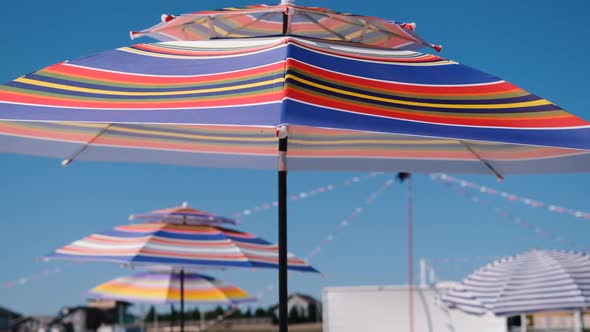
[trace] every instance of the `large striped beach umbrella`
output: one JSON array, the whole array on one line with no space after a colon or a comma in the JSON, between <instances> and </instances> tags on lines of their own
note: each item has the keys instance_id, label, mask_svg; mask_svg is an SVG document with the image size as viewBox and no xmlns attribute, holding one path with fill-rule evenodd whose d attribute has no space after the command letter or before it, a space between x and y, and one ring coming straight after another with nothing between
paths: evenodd
<instances>
[{"instance_id":1,"label":"large striped beach umbrella","mask_svg":"<svg viewBox=\"0 0 590 332\"><path fill-rule=\"evenodd\" d=\"M287 35L326 40L357 43L385 48L410 49L414 50L427 46L440 51L441 46L428 43L414 32L416 23L397 22L374 17L343 13L323 8L299 6L288 0L283 0L279 5L254 5L245 7L203 11L175 16L166 14L161 16L162 22L145 30L131 32L131 38L147 36L163 41L226 39L269 37L281 35Z\"/></svg>"},{"instance_id":2,"label":"large striped beach umbrella","mask_svg":"<svg viewBox=\"0 0 590 332\"><path fill-rule=\"evenodd\" d=\"M492 174L499 178L507 174L573 172L590 171L590 124L547 100L494 76L439 56L412 51L410 45L363 44L364 38L338 39L294 34L289 18L298 8L284 5L281 34L270 37L231 36L204 40L138 44L56 64L31 73L0 86L0 152L28 154L61 158L65 166L75 160L92 160L161 163L207 167L278 169L279 273L279 324L281 332L287 331L287 170L322 170L471 173Z\"/></svg>"},{"instance_id":3,"label":"large striped beach umbrella","mask_svg":"<svg viewBox=\"0 0 590 332\"><path fill-rule=\"evenodd\" d=\"M590 167L590 124L544 99L491 75L438 56L408 51L390 50L331 43L291 37L139 44L53 65L0 86L0 151L62 158L65 165L75 159L164 163L196 166L277 169L278 137L288 138L288 153L284 154L290 170L374 170L418 172L454 172L504 175L509 174L589 171Z\"/></svg>"},{"instance_id":4,"label":"large striped beach umbrella","mask_svg":"<svg viewBox=\"0 0 590 332\"><path fill-rule=\"evenodd\" d=\"M238 221L228 218L190 207L186 201L181 206L177 207L167 208L155 210L147 213L130 215L129 219L131 220L142 219L150 221L155 221L186 224L209 224L213 225L218 224L237 224Z\"/></svg>"},{"instance_id":5,"label":"large striped beach umbrella","mask_svg":"<svg viewBox=\"0 0 590 332\"><path fill-rule=\"evenodd\" d=\"M503 175L525 173L580 172L590 170L590 124L544 99L493 76L438 56L408 51L378 49L288 37L139 44L53 65L0 86L0 151L62 158L65 165L75 159L164 163L196 166L277 169L278 135L288 140L289 152L284 154L290 170L374 170L418 172L455 172Z\"/></svg>"},{"instance_id":6,"label":"large striped beach umbrella","mask_svg":"<svg viewBox=\"0 0 590 332\"><path fill-rule=\"evenodd\" d=\"M490 312L500 316L512 316L545 311L574 311L576 318L577 328L580 332L583 326L580 312L590 306L590 256L584 253L555 250L532 250L525 253L500 259L479 269L464 279L462 283L442 296L442 301L451 307L456 308L468 313L479 314ZM523 320L521 326L526 327Z\"/></svg>"}]
</instances>

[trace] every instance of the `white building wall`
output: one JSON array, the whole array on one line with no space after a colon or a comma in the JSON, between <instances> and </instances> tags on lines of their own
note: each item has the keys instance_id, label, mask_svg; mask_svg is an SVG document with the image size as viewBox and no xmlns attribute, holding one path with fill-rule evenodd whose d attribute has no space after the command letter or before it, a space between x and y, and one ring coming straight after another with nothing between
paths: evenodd
<instances>
[{"instance_id":1,"label":"white building wall","mask_svg":"<svg viewBox=\"0 0 590 332\"><path fill-rule=\"evenodd\" d=\"M407 286L357 286L355 287L332 287L324 288L322 293L323 311L323 332L350 332L367 331L376 332L409 331L409 295ZM436 302L438 291L428 288L416 288L413 293L414 309L414 332L506 332L506 319L496 317L492 315L480 316L469 315L456 310L448 310Z\"/></svg>"}]
</instances>

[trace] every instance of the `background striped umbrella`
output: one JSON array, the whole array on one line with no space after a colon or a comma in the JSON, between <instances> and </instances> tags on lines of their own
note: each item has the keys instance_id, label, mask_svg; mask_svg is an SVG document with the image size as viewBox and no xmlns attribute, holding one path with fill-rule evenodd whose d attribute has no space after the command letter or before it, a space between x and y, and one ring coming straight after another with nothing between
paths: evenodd
<instances>
[{"instance_id":1,"label":"background striped umbrella","mask_svg":"<svg viewBox=\"0 0 590 332\"><path fill-rule=\"evenodd\" d=\"M323 8L298 6L284 0L278 5L256 5L239 8L228 8L217 10L202 11L178 16L164 14L161 18L162 22L154 26L138 32L132 30L131 38L147 36L163 41L182 40L197 40L238 38L265 37L283 35L287 35L345 42L353 42L386 48L411 49L417 49L427 46L440 51L441 46L429 44L414 32L416 23L401 23L378 18L337 12Z\"/></svg>"},{"instance_id":2,"label":"background striped umbrella","mask_svg":"<svg viewBox=\"0 0 590 332\"><path fill-rule=\"evenodd\" d=\"M221 224L225 223L230 224L237 224L237 221L232 219L220 216L204 211L195 209L189 206L187 202L185 202L179 207L168 208L156 210L143 214L132 214L129 218L130 220L141 219L145 219L151 221L155 221L172 223L193 224Z\"/></svg>"},{"instance_id":3,"label":"background striped umbrella","mask_svg":"<svg viewBox=\"0 0 590 332\"><path fill-rule=\"evenodd\" d=\"M488 311L500 316L512 316L527 313L546 311L576 311L578 329L582 328L580 311L590 306L590 256L584 253L555 250L532 250L525 253L500 259L479 269L469 276L458 286L442 296L442 301L451 307L459 309L469 313L482 314Z\"/></svg>"},{"instance_id":4,"label":"background striped umbrella","mask_svg":"<svg viewBox=\"0 0 590 332\"><path fill-rule=\"evenodd\" d=\"M210 225L186 225L156 222L118 226L107 232L91 235L58 249L53 253L44 258L53 259L110 262L126 264L161 265L184 267L219 267L278 268L278 251L277 246L252 234ZM300 259L289 253L288 264L289 269L306 272L318 272L313 268Z\"/></svg>"},{"instance_id":5,"label":"background striped umbrella","mask_svg":"<svg viewBox=\"0 0 590 332\"><path fill-rule=\"evenodd\" d=\"M89 294L98 298L107 299L123 300L132 302L159 303L157 304L180 302L180 323L181 331L184 331L184 305L186 301L198 303L221 304L235 305L240 303L257 301L243 290L235 286L227 284L219 280L209 276L191 272L186 272L182 269L158 269L115 279L99 285L91 290ZM204 328L203 314L201 314L201 328Z\"/></svg>"},{"instance_id":6,"label":"background striped umbrella","mask_svg":"<svg viewBox=\"0 0 590 332\"><path fill-rule=\"evenodd\" d=\"M213 304L225 304L229 305L255 301L257 299L238 287L206 275L187 271L183 273L183 284L181 288L181 274L179 269L173 270L162 270L158 269L143 272L129 276L120 277L101 284L92 289L89 294L99 298L121 300L133 302L155 303L159 304L180 302L183 295L185 302L189 302Z\"/></svg>"}]
</instances>

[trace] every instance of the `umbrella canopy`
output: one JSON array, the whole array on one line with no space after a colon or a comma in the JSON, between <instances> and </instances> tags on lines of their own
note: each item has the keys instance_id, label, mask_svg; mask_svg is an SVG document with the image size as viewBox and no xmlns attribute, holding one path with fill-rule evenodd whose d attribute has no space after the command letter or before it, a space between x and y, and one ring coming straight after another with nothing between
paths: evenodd
<instances>
[{"instance_id":1,"label":"umbrella canopy","mask_svg":"<svg viewBox=\"0 0 590 332\"><path fill-rule=\"evenodd\" d=\"M298 6L290 3L284 3L277 5L256 5L240 8L227 8L218 10L202 11L178 16L163 14L161 23L143 30L131 32L131 38L147 36L163 41L225 39L264 37L286 35L345 42L351 42L385 48L410 49L414 50L426 46L440 50L441 46L430 44L417 35L414 31L416 25L412 23L401 23L373 17L342 13L323 8Z\"/></svg>"},{"instance_id":2,"label":"umbrella canopy","mask_svg":"<svg viewBox=\"0 0 590 332\"><path fill-rule=\"evenodd\" d=\"M590 305L590 256L584 253L555 250L533 250L525 253L500 259L479 269L465 279L460 285L442 296L442 301L450 306L470 313L481 314L491 312L497 315L510 316L533 312L550 311L583 310Z\"/></svg>"},{"instance_id":3,"label":"umbrella canopy","mask_svg":"<svg viewBox=\"0 0 590 332\"><path fill-rule=\"evenodd\" d=\"M289 152L286 156L291 170L384 170L388 171L490 173L500 176L505 174L589 171L590 167L590 124L544 99L491 75L437 56L407 51L375 49L288 37L261 39L222 40L139 44L53 65L0 86L0 144L0 151L58 157L68 162L74 159L151 162L204 166L276 169L277 144L276 127L288 125Z\"/></svg>"},{"instance_id":4,"label":"umbrella canopy","mask_svg":"<svg viewBox=\"0 0 590 332\"><path fill-rule=\"evenodd\" d=\"M110 262L126 264L161 265L184 267L222 267L278 268L278 255L277 246L252 234L210 225L184 225L158 222L118 226L104 233L94 234L74 242L59 249L44 258L51 259ZM288 254L288 269L306 272L318 272L293 254Z\"/></svg>"},{"instance_id":5,"label":"umbrella canopy","mask_svg":"<svg viewBox=\"0 0 590 332\"><path fill-rule=\"evenodd\" d=\"M225 223L232 224L237 224L235 220L217 215L190 207L186 201L180 207L166 208L157 210L144 214L134 214L130 215L130 220L141 219L145 219L153 221L188 224L221 224Z\"/></svg>"},{"instance_id":6,"label":"umbrella canopy","mask_svg":"<svg viewBox=\"0 0 590 332\"><path fill-rule=\"evenodd\" d=\"M129 276L120 277L101 284L92 289L89 294L98 298L122 300L133 302L158 303L172 303L181 301L181 276L179 271L173 270L154 270L143 272ZM192 272L184 272L183 279L184 302L223 304L237 304L257 300L245 291L236 286L225 283L210 276Z\"/></svg>"}]
</instances>

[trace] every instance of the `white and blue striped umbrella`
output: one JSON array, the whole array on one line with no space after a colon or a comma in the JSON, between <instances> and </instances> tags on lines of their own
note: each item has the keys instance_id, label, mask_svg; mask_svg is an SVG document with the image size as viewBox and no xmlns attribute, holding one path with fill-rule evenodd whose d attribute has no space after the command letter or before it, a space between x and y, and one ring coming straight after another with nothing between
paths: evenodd
<instances>
[{"instance_id":1,"label":"white and blue striped umbrella","mask_svg":"<svg viewBox=\"0 0 590 332\"><path fill-rule=\"evenodd\" d=\"M479 269L470 275L458 286L452 289L441 297L442 301L452 308L456 308L468 313L479 314L490 312L500 316L511 316L526 313L545 311L579 310L590 307L590 257L587 253L556 250L532 250L525 253L500 259Z\"/></svg>"}]
</instances>

